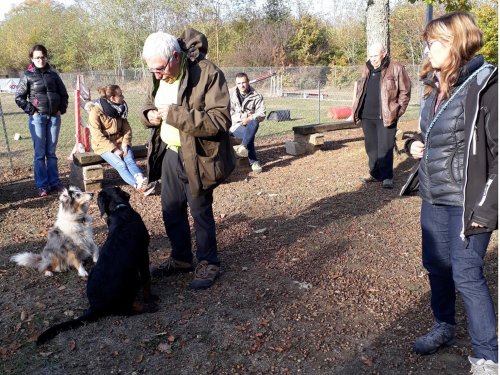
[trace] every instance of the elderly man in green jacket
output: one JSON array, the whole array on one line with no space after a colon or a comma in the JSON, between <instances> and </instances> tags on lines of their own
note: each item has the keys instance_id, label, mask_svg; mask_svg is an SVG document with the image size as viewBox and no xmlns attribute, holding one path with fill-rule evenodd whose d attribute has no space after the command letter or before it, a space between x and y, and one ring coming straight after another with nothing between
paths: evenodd
<instances>
[{"instance_id":1,"label":"elderly man in green jacket","mask_svg":"<svg viewBox=\"0 0 500 375\"><path fill-rule=\"evenodd\" d=\"M206 36L193 29L187 29L179 39L162 31L148 35L143 48L143 57L152 75L152 84L147 101L142 111L142 123L153 129L149 143L148 168L150 182L161 178L161 196L163 220L172 248L170 259L152 272L154 276L167 276L181 272L193 271L193 258L187 209L189 205L195 228L197 265L191 287L195 289L209 288L220 274L220 262L218 258L215 225L212 207L213 199L213 189L234 170L235 160L229 137L229 129L231 125L228 89L224 75L213 63L206 59L208 44Z\"/></svg>"}]
</instances>

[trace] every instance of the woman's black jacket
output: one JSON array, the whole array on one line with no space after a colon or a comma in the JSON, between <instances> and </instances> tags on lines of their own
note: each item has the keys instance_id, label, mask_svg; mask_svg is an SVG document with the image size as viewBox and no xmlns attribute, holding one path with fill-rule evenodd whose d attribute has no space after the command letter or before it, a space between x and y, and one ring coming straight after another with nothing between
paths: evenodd
<instances>
[{"instance_id":1,"label":"woman's black jacket","mask_svg":"<svg viewBox=\"0 0 500 375\"><path fill-rule=\"evenodd\" d=\"M47 115L55 115L59 110L62 115L66 112L68 104L68 94L64 84L58 74L52 70L48 63L44 68L40 69L32 65L26 70L19 82L16 92L15 100L17 105L27 114L32 115L36 112Z\"/></svg>"}]
</instances>

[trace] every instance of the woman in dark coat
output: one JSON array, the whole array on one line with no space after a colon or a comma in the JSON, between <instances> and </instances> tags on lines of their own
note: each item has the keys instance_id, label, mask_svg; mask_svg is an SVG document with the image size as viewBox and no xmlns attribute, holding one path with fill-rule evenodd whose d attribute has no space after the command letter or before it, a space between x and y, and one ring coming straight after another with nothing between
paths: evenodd
<instances>
[{"instance_id":1,"label":"woman in dark coat","mask_svg":"<svg viewBox=\"0 0 500 375\"><path fill-rule=\"evenodd\" d=\"M62 187L58 172L58 162L56 151L61 123L61 115L66 112L68 104L68 93L60 77L47 62L47 49L42 45L34 45L28 54L32 62L20 80L15 97L16 104L29 115L28 124L34 147L34 173L36 186L41 197L46 196L52 191L60 191Z\"/></svg>"},{"instance_id":2,"label":"woman in dark coat","mask_svg":"<svg viewBox=\"0 0 500 375\"><path fill-rule=\"evenodd\" d=\"M426 27L424 34L427 56L420 75L426 85L420 116L420 138L409 143L408 148L413 157L420 159L419 168L419 191L422 198L421 218L423 263L428 272L431 291L431 306L435 323L429 332L415 340L414 349L418 354L432 354L441 347L453 345L456 340L455 304L457 289L463 299L474 356L469 358L472 374L497 374L498 350L495 309L483 272L484 259L492 231L497 228L497 175L498 171L497 150L497 68L485 62L482 56L476 54L482 45L482 34L470 14L463 12L454 12L433 20Z\"/></svg>"}]
</instances>

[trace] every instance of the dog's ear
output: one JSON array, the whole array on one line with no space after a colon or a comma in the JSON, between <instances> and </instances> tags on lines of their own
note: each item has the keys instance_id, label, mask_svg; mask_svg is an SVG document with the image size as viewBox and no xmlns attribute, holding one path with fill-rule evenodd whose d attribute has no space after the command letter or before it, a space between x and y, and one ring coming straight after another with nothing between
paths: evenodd
<instances>
[{"instance_id":1,"label":"dog's ear","mask_svg":"<svg viewBox=\"0 0 500 375\"><path fill-rule=\"evenodd\" d=\"M121 197L123 199L127 202L131 201L130 200L130 194L129 194L121 189L122 188L116 187L115 186L115 190L119 197Z\"/></svg>"},{"instance_id":2,"label":"dog's ear","mask_svg":"<svg viewBox=\"0 0 500 375\"><path fill-rule=\"evenodd\" d=\"M109 213L109 197L108 193L104 190L103 190L98 194L97 203L101 217L105 216L103 215Z\"/></svg>"}]
</instances>

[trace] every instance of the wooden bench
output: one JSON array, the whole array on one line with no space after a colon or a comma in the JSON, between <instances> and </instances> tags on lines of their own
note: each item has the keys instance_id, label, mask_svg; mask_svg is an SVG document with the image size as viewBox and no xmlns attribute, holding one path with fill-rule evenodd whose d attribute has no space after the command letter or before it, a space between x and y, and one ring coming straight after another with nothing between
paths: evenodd
<instances>
[{"instance_id":1,"label":"wooden bench","mask_svg":"<svg viewBox=\"0 0 500 375\"><path fill-rule=\"evenodd\" d=\"M351 121L345 121L341 122L337 122L296 126L292 128L294 135L294 141L287 141L285 145L287 153L295 156L307 153L311 153L319 149L324 143L324 135L323 133L332 131L359 128L360 126Z\"/></svg>"},{"instance_id":2,"label":"wooden bench","mask_svg":"<svg viewBox=\"0 0 500 375\"><path fill-rule=\"evenodd\" d=\"M71 161L70 176L70 184L77 186L82 190L94 192L100 190L102 187L102 183L104 175L103 170L103 164L106 163L101 157L93 152L86 152L82 153L74 153L72 163ZM135 160L143 159L147 157L147 149L146 145L137 145L132 147L132 152L133 150Z\"/></svg>"}]
</instances>

